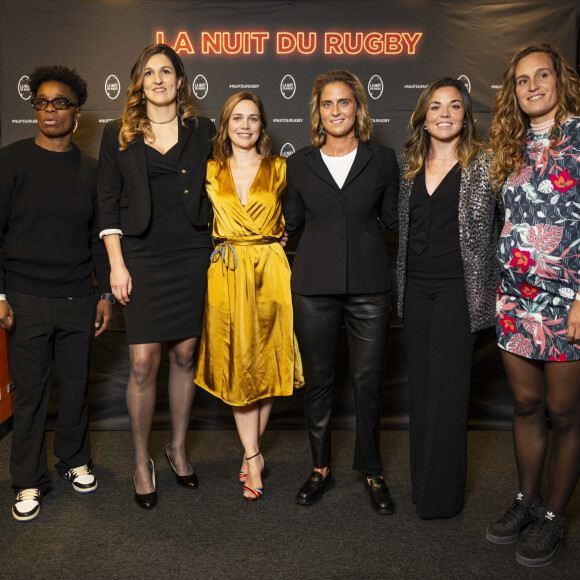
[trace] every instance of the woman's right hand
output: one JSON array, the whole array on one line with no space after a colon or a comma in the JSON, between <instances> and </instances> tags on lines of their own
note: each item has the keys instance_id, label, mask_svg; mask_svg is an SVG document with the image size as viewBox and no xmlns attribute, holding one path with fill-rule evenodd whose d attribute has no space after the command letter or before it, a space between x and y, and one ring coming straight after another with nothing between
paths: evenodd
<instances>
[{"instance_id":1,"label":"woman's right hand","mask_svg":"<svg viewBox=\"0 0 580 580\"><path fill-rule=\"evenodd\" d=\"M128 270L124 265L111 266L110 282L112 291L117 301L125 307L130 301L130 296L132 289L132 279Z\"/></svg>"}]
</instances>

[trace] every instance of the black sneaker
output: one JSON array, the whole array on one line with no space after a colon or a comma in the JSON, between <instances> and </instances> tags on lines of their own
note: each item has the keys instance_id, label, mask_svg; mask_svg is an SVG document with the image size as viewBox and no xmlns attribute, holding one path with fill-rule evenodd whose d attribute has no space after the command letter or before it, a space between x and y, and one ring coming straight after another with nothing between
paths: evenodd
<instances>
[{"instance_id":1,"label":"black sneaker","mask_svg":"<svg viewBox=\"0 0 580 580\"><path fill-rule=\"evenodd\" d=\"M516 561L520 564L530 567L535 567L544 566L550 563L554 557L558 549L563 543L565 536L565 518L562 516L557 516L554 512L550 511L545 508L541 508L537 519L526 531L518 541L516 548Z\"/></svg>"},{"instance_id":2,"label":"black sneaker","mask_svg":"<svg viewBox=\"0 0 580 580\"><path fill-rule=\"evenodd\" d=\"M22 489L17 495L12 510L13 517L19 521L29 521L39 516L42 494L40 490L36 488L29 488L27 489Z\"/></svg>"},{"instance_id":3,"label":"black sneaker","mask_svg":"<svg viewBox=\"0 0 580 580\"><path fill-rule=\"evenodd\" d=\"M62 477L71 483L74 490L80 493L89 493L97 489L98 485L97 481L94 475L88 465L84 465L79 467L68 470Z\"/></svg>"},{"instance_id":4,"label":"black sneaker","mask_svg":"<svg viewBox=\"0 0 580 580\"><path fill-rule=\"evenodd\" d=\"M541 498L532 498L523 492L519 492L515 500L508 510L495 522L489 525L486 532L486 538L491 542L498 544L507 544L516 542L521 531L535 520L538 515L541 501Z\"/></svg>"}]
</instances>

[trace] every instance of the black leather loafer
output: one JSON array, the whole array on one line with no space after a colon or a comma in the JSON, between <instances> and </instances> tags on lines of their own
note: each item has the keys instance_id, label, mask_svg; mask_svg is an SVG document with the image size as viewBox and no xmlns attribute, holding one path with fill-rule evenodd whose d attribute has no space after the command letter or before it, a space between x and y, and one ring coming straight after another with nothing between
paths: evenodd
<instances>
[{"instance_id":1,"label":"black leather loafer","mask_svg":"<svg viewBox=\"0 0 580 580\"><path fill-rule=\"evenodd\" d=\"M369 494L371 506L372 506L376 513L383 515L389 515L394 513L395 506L386 483L382 477L372 476L364 479L364 485Z\"/></svg>"},{"instance_id":2,"label":"black leather loafer","mask_svg":"<svg viewBox=\"0 0 580 580\"><path fill-rule=\"evenodd\" d=\"M193 489L198 487L198 481L197 474L193 473L189 475L182 476L178 475L177 471L170 458L167 451L171 443L168 443L165 449L165 456L171 468L175 475L178 484L184 487Z\"/></svg>"},{"instance_id":3,"label":"black leather loafer","mask_svg":"<svg viewBox=\"0 0 580 580\"><path fill-rule=\"evenodd\" d=\"M311 505L317 503L322 497L325 492L333 488L335 483L331 468L324 479L320 472L314 471L298 492L295 499L296 503L303 505Z\"/></svg>"}]
</instances>

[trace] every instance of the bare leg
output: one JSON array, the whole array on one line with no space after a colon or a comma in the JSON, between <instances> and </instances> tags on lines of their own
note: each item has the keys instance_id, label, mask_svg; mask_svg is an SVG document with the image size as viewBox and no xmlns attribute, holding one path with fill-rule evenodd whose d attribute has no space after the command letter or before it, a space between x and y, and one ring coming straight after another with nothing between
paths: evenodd
<instances>
[{"instance_id":1,"label":"bare leg","mask_svg":"<svg viewBox=\"0 0 580 580\"><path fill-rule=\"evenodd\" d=\"M197 338L192 338L181 341L168 343L169 369L169 396L172 430L172 436L171 443L168 449L168 453L179 475L183 476L192 474L193 471L189 465L185 448L185 444L191 409L195 393L195 386L193 381L194 373L194 354Z\"/></svg>"},{"instance_id":2,"label":"bare leg","mask_svg":"<svg viewBox=\"0 0 580 580\"><path fill-rule=\"evenodd\" d=\"M544 363L502 351L502 357L509 384L514 396L513 436L516 460L519 478L520 490L534 498L539 497L541 481L547 446L547 426L545 417L546 407L546 388L544 380Z\"/></svg>"},{"instance_id":3,"label":"bare leg","mask_svg":"<svg viewBox=\"0 0 580 580\"><path fill-rule=\"evenodd\" d=\"M266 428L273 405L273 397L271 398L263 399L257 403L259 408L259 431L258 448L260 448L260 444L261 438ZM245 458L251 456L244 453L244 456L241 469L242 472L247 474L248 467L247 462Z\"/></svg>"},{"instance_id":4,"label":"bare leg","mask_svg":"<svg viewBox=\"0 0 580 580\"><path fill-rule=\"evenodd\" d=\"M273 398L269 398L244 407L232 407L233 412L240 439L244 448L244 458L251 458L260 452L259 446L260 436L264 432L273 402ZM264 465L264 461L263 456L259 455L247 462L248 475L246 481L246 485L251 488L255 488L262 487L262 478L261 476ZM262 406L267 407L264 411L264 416L266 420L262 424L261 411ZM243 494L250 498L254 497L250 491Z\"/></svg>"},{"instance_id":5,"label":"bare leg","mask_svg":"<svg viewBox=\"0 0 580 580\"><path fill-rule=\"evenodd\" d=\"M545 363L545 371L548 388L547 393L547 403L548 411L553 427L553 435L549 471L549 490L546 504L546 508L561 516L565 516L566 507L576 487L580 473L580 361L573 362L555 362Z\"/></svg>"},{"instance_id":6,"label":"bare leg","mask_svg":"<svg viewBox=\"0 0 580 580\"><path fill-rule=\"evenodd\" d=\"M135 455L135 481L137 494L146 494L154 491L150 469L150 454L149 445L156 398L156 380L160 362L161 352L161 346L158 342L150 344L144 344L130 345L130 372L126 395L127 405L130 418Z\"/></svg>"}]
</instances>

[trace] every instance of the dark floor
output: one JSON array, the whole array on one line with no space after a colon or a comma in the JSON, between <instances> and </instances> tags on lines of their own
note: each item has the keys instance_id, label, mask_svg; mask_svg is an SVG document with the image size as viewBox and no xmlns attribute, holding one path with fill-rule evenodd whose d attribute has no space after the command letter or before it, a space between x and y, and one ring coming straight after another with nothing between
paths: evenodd
<instances>
[{"instance_id":1,"label":"dark floor","mask_svg":"<svg viewBox=\"0 0 580 580\"><path fill-rule=\"evenodd\" d=\"M305 507L294 504L293 496L311 470L306 433L299 431L270 431L264 436L263 450L269 461L263 499L255 503L244 502L236 474L243 454L235 431L189 431L189 448L201 485L194 491L177 486L162 453L169 433L157 430L152 437L152 455L156 465L160 504L150 512L138 508L132 501L131 433L107 431L93 433L93 455L100 486L94 494L76 494L64 480L55 481L55 489L45 498L39 518L24 524L11 518L12 492L7 468L11 435L0 442L0 579L213 578L235 579L336 578L559 578L580 578L580 493L576 493L568 509L568 540L555 563L544 569L526 569L515 562L515 545L497 546L485 540L485 527L506 508L517 486L510 431L472 431L469 435L469 476L463 513L453 519L428 521L417 519L410 498L407 430L383 431L382 440L386 475L398 508L393 516L378 516L371 511L360 477L350 469L354 437L353 431L335 431L333 441L336 487L315 506Z\"/></svg>"}]
</instances>

